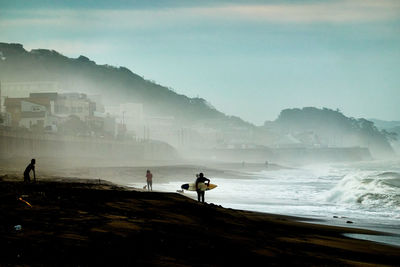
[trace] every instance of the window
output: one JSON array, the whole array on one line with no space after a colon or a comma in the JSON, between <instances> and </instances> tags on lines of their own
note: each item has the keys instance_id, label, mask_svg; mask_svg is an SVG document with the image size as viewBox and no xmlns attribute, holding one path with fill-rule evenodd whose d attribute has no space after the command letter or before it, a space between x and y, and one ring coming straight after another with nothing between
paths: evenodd
<instances>
[{"instance_id":1,"label":"window","mask_svg":"<svg viewBox=\"0 0 400 267\"><path fill-rule=\"evenodd\" d=\"M32 106L32 111L34 112L41 111L41 107L39 106Z\"/></svg>"}]
</instances>

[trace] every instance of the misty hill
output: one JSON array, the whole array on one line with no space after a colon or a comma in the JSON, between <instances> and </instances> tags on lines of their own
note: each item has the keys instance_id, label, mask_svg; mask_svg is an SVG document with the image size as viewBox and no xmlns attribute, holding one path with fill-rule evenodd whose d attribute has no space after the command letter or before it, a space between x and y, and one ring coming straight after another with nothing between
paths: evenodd
<instances>
[{"instance_id":1,"label":"misty hill","mask_svg":"<svg viewBox=\"0 0 400 267\"><path fill-rule=\"evenodd\" d=\"M398 154L400 154L400 121L389 121L374 119L368 119L371 121L377 126L377 128L391 136L392 143L391 141L392 146L397 153Z\"/></svg>"},{"instance_id":2,"label":"misty hill","mask_svg":"<svg viewBox=\"0 0 400 267\"><path fill-rule=\"evenodd\" d=\"M399 141L400 135L400 126L395 126L397 127L392 128L391 127L389 131L397 134L397 138Z\"/></svg>"},{"instance_id":3,"label":"misty hill","mask_svg":"<svg viewBox=\"0 0 400 267\"><path fill-rule=\"evenodd\" d=\"M209 120L218 121L219 127L237 125L245 127L253 127L252 125L236 117L227 116L214 108L202 98L191 98L176 93L170 89L145 79L126 68L106 65L98 65L86 57L69 58L53 50L37 49L26 51L21 44L14 44L0 43L0 50L2 57L0 61L0 81L6 82L41 81L51 81L58 82L61 89L65 91L81 92L91 94L101 94L108 105L130 102L143 103L144 112L148 115L163 116L172 116L178 121L187 123L202 120Z\"/></svg>"},{"instance_id":4,"label":"misty hill","mask_svg":"<svg viewBox=\"0 0 400 267\"><path fill-rule=\"evenodd\" d=\"M400 121L389 121L374 119L368 119L373 122L378 129L383 130L385 130L389 132L395 132L399 134L400 136Z\"/></svg>"},{"instance_id":5,"label":"misty hill","mask_svg":"<svg viewBox=\"0 0 400 267\"><path fill-rule=\"evenodd\" d=\"M66 91L102 95L104 104L109 105L116 105L122 103L142 103L145 114L151 116L168 116L176 118L175 128L195 126L199 131L195 133L190 133L193 138L189 143L204 146L204 142L198 142L201 138L206 139L212 137L214 141L207 143L211 146L219 145L252 143L257 145L274 146L280 143L285 139L302 146L322 146L345 147L357 146L368 147L374 155L385 155L393 153L392 149L388 141L393 135L377 129L373 122L363 119L348 118L338 111L314 108L292 109L283 110L276 121L270 123L266 123L265 127L257 127L237 117L226 115L212 107L204 98L191 98L179 94L168 88L147 80L124 67L115 67L107 65L98 65L83 55L77 58L69 58L53 50L37 49L26 51L21 44L14 44L0 43L0 82L25 82L46 81L57 82L61 90ZM217 132L209 131L209 129L217 129ZM184 131L179 141L183 140Z\"/></svg>"},{"instance_id":6,"label":"misty hill","mask_svg":"<svg viewBox=\"0 0 400 267\"><path fill-rule=\"evenodd\" d=\"M282 111L277 119L273 122L266 122L265 126L283 135L289 135L296 141L306 145L312 145L338 147L349 147L353 146L368 147L375 156L385 156L393 154L393 150L389 142L392 138L396 138L394 135L386 131L382 131L377 128L374 123L365 119L356 119L347 117L338 110L333 110L325 108L321 109L310 107L306 107L302 109L286 109Z\"/></svg>"}]
</instances>

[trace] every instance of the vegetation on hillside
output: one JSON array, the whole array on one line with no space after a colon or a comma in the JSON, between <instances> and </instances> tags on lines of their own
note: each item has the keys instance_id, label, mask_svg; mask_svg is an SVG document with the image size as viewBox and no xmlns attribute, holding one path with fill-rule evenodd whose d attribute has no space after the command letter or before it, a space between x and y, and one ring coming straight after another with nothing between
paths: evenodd
<instances>
[{"instance_id":1,"label":"vegetation on hillside","mask_svg":"<svg viewBox=\"0 0 400 267\"><path fill-rule=\"evenodd\" d=\"M380 155L390 154L393 152L389 142L391 139L396 138L395 134L385 131L381 131L371 121L364 119L358 119L346 117L338 110L333 110L325 108L321 109L313 107L306 107L302 109L286 109L282 111L277 119L273 123L274 127L283 134L292 134L300 139L307 133L314 136L313 143L323 146L333 146L342 147L355 146L368 147L374 153Z\"/></svg>"},{"instance_id":2,"label":"vegetation on hillside","mask_svg":"<svg viewBox=\"0 0 400 267\"><path fill-rule=\"evenodd\" d=\"M211 106L207 101L201 98L191 98L176 93L168 88L147 80L124 67L115 67L107 65L98 65L83 55L75 59L64 56L54 50L36 49L28 52L19 44L12 44L0 43L0 50L5 58L0 63L0 80L8 82L19 81L57 81L62 90L95 94L101 94L108 104L115 104L123 102L130 102L143 103L146 114L153 115L172 116L179 120L188 122L203 119L218 119L231 121L231 119ZM243 121L234 120L236 124L249 125Z\"/></svg>"},{"instance_id":3,"label":"vegetation on hillside","mask_svg":"<svg viewBox=\"0 0 400 267\"><path fill-rule=\"evenodd\" d=\"M234 116L228 116L217 110L204 99L200 98L191 98L179 94L168 88L147 80L124 67L115 67L107 65L98 65L85 56L80 56L76 59L67 57L53 50L37 49L27 52L21 44L12 44L0 43L0 51L3 56L0 61L0 81L10 82L33 81L52 81L57 82L62 90L92 94L100 94L108 105L131 102L142 103L146 115L174 117L177 125L193 126L211 128L223 132L225 139L243 143L252 143L260 145L275 145L281 137L290 135L290 140L298 139L297 145L314 146L349 147L354 146L368 147L376 155L385 155L393 152L389 142L396 139L397 135L389 131L381 131L370 120L349 118L342 114L339 110L323 109L308 107L301 109L283 109L276 121L266 123L264 127L257 127Z\"/></svg>"}]
</instances>

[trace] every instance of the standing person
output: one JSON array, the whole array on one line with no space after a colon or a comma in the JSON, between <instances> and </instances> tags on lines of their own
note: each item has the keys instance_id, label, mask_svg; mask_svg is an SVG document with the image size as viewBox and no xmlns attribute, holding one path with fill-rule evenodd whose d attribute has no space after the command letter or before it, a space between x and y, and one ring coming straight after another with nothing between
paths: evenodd
<instances>
[{"instance_id":1,"label":"standing person","mask_svg":"<svg viewBox=\"0 0 400 267\"><path fill-rule=\"evenodd\" d=\"M199 185L201 183L205 183L207 180L207 185L208 187L210 183L210 179L206 178L203 173L200 173L198 177L196 176L197 177L196 182L196 191L198 195L198 200L200 203L200 198L202 198L202 201L204 204L205 190L200 190Z\"/></svg>"},{"instance_id":2,"label":"standing person","mask_svg":"<svg viewBox=\"0 0 400 267\"><path fill-rule=\"evenodd\" d=\"M31 163L27 166L24 172L24 182L28 182L29 184L30 180L30 171L33 171L34 178L34 182L36 182L35 167L35 163L36 163L35 159L31 159Z\"/></svg>"},{"instance_id":3,"label":"standing person","mask_svg":"<svg viewBox=\"0 0 400 267\"><path fill-rule=\"evenodd\" d=\"M147 182L147 187L148 191L152 191L152 180L153 176L151 172L149 171L151 170L147 170L146 174Z\"/></svg>"}]
</instances>

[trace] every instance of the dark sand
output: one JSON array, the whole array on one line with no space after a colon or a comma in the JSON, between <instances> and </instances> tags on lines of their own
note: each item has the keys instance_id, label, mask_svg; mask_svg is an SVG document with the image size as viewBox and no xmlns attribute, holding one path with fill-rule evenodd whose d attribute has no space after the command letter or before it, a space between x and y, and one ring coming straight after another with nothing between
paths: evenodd
<instances>
[{"instance_id":1,"label":"dark sand","mask_svg":"<svg viewBox=\"0 0 400 267\"><path fill-rule=\"evenodd\" d=\"M373 233L365 230L350 229L297 222L295 218L283 216L227 209L215 205L198 203L180 194L131 191L103 181L99 184L88 180L76 180L41 181L36 184L26 184L9 177L1 177L0 186L1 223L0 228L0 265L39 266L71 265L76 266L97 265L108 266L160 265L189 266L264 266L268 265L291 266L295 265L314 266L332 266L355 265L363 266L384 265L398 266L400 262L400 248L344 237L342 233ZM17 198L22 197L32 204L32 208ZM21 225L22 229L18 231L14 230L14 225Z\"/></svg>"}]
</instances>

